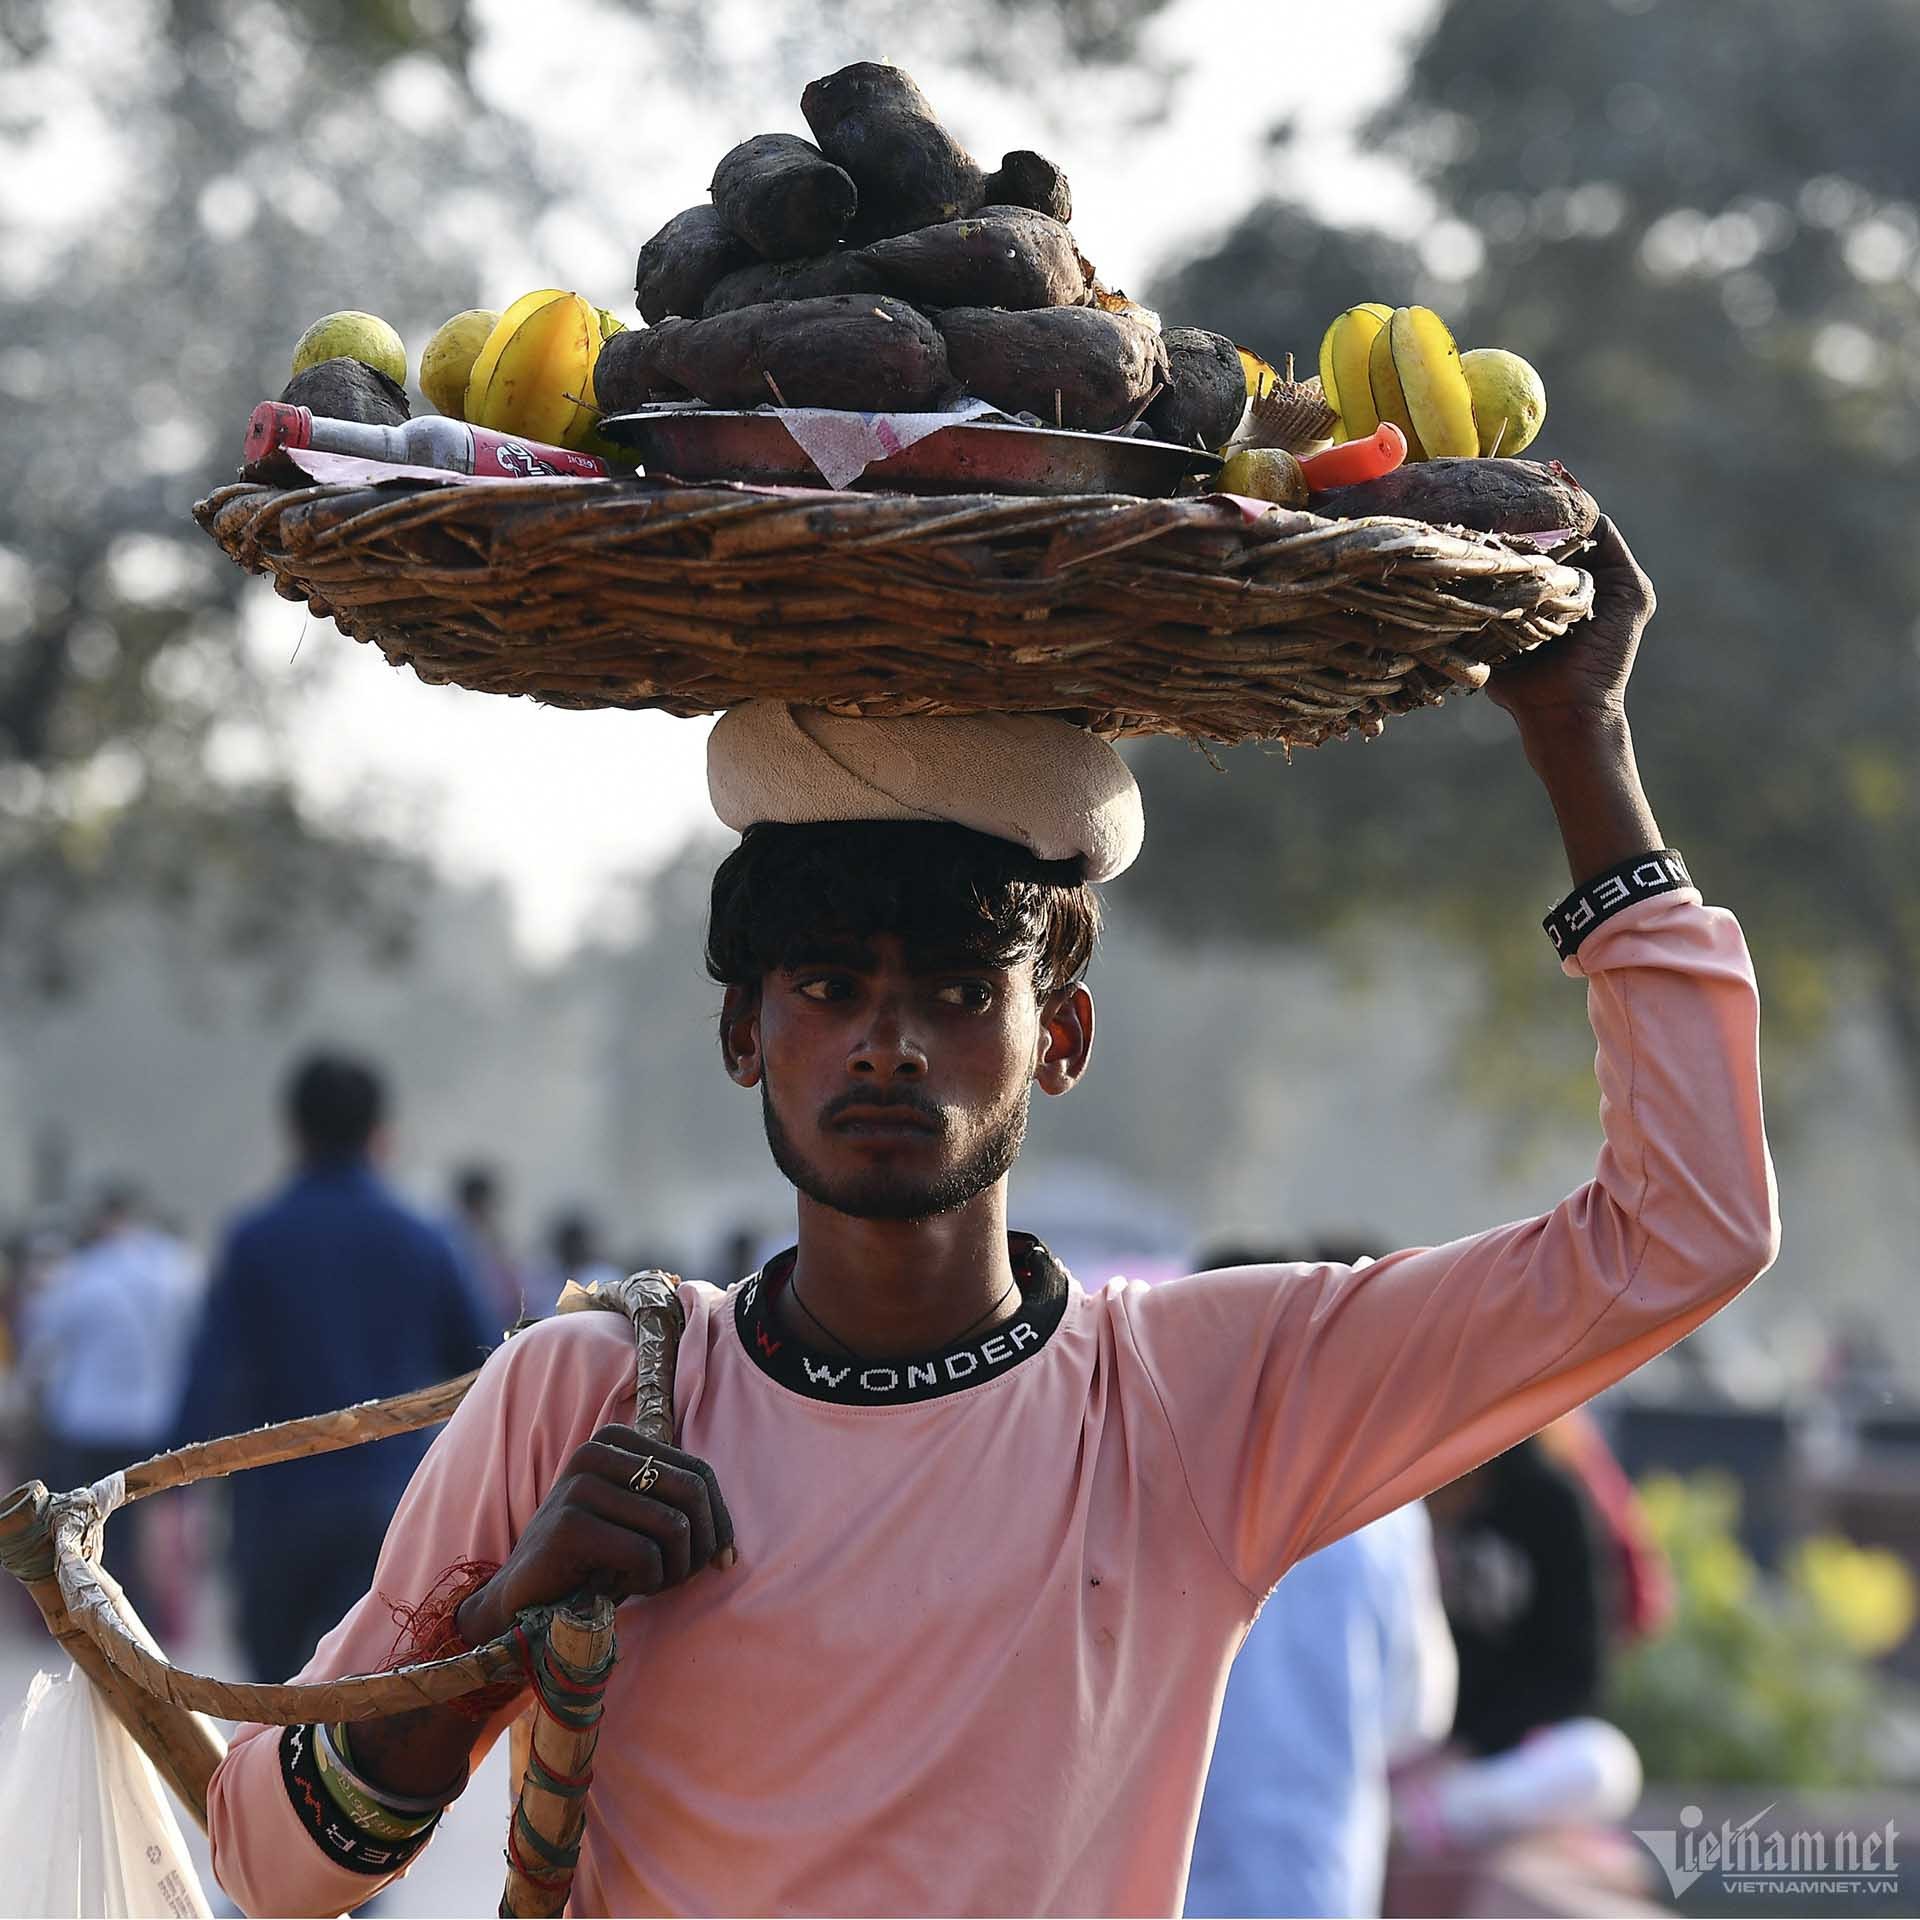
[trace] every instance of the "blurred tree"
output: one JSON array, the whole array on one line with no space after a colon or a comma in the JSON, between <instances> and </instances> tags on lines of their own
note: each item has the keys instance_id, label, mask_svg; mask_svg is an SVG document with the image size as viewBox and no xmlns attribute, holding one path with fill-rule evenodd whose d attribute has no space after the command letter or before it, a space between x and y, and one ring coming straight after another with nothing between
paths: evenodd
<instances>
[{"instance_id":1,"label":"blurred tree","mask_svg":"<svg viewBox=\"0 0 1920 1920\"><path fill-rule=\"evenodd\" d=\"M403 863L305 820L270 744L278 694L294 679L280 661L260 672L241 643L245 580L191 524L193 499L232 469L245 403L284 384L289 346L315 314L353 304L387 313L412 336L475 296L477 236L527 192L513 135L477 111L462 74L469 44L463 10L371 0L320 7L198 0L99 11L14 1L0 18L0 459L15 480L0 500L0 912L10 982L54 990L76 979L93 903L139 894L169 906L222 948L296 967L316 931L350 921L390 950L405 936Z\"/></svg>"},{"instance_id":2,"label":"blurred tree","mask_svg":"<svg viewBox=\"0 0 1920 1920\"><path fill-rule=\"evenodd\" d=\"M248 584L190 522L191 502L232 469L246 405L283 385L291 343L316 315L347 305L381 312L416 346L447 313L479 302L485 253L563 197L541 175L531 124L482 96L471 74L485 11L460 0L156 0L104 10L0 0L0 467L15 478L0 503L0 981L54 990L75 980L92 903L139 894L169 905L221 946L297 968L316 930L353 923L390 951L405 943L406 866L339 826L305 818L271 738L307 665L251 661L242 639ZM932 44L1012 78L1123 60L1164 0L1004 0L931 18L905 0L843 0L746 33L740 12L652 0L618 13L649 28L661 65L711 82L773 62L793 96L829 46Z\"/></svg>"},{"instance_id":3,"label":"blurred tree","mask_svg":"<svg viewBox=\"0 0 1920 1920\"><path fill-rule=\"evenodd\" d=\"M1327 320L1354 300L1427 301L1448 315L1462 344L1510 346L1543 369L1551 405L1539 457L1562 456L1616 518L1658 586L1661 607L1637 672L1632 709L1642 763L1663 824L1710 894L1740 911L1755 945L1775 1036L1817 1033L1829 1006L1866 989L1886 1013L1920 1139L1920 556L1911 525L1920 424L1920 160L1905 77L1920 59L1920 10L1896 0L1811 9L1787 0L1635 0L1541 11L1521 0L1449 0L1371 138L1405 158L1433 196L1433 214L1415 243L1323 227L1293 206L1267 203L1155 291L1169 320L1203 319L1273 356L1289 348L1310 361ZM1565 886L1543 803L1499 710L1473 699L1270 769L1253 750L1227 754L1224 778L1200 756L1160 742L1138 756L1156 811L1141 881L1171 928L1267 940L1345 929L1360 960L1387 912L1436 924L1486 952L1488 1005L1463 1064L1499 1096L1589 1097L1577 1040L1539 1047L1535 1008L1563 1001L1533 923Z\"/></svg>"}]
</instances>

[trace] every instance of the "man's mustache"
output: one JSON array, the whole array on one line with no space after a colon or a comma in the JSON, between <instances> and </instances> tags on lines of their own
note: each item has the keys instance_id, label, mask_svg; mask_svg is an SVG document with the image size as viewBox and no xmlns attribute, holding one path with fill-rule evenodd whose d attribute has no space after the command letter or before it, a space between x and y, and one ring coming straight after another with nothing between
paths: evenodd
<instances>
[{"instance_id":1,"label":"man's mustache","mask_svg":"<svg viewBox=\"0 0 1920 1920\"><path fill-rule=\"evenodd\" d=\"M910 1114L924 1122L932 1130L940 1130L943 1125L938 1107L915 1093L898 1091L884 1094L866 1089L856 1088L833 1098L821 1111L821 1124L832 1127L847 1112L853 1109Z\"/></svg>"}]
</instances>

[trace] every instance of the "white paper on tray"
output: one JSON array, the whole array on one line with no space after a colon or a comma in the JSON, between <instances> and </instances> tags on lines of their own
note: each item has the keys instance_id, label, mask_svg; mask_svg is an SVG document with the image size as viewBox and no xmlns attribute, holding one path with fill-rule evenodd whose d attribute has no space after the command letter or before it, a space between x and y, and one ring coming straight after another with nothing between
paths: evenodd
<instances>
[{"instance_id":1,"label":"white paper on tray","mask_svg":"<svg viewBox=\"0 0 1920 1920\"><path fill-rule=\"evenodd\" d=\"M781 409L778 415L792 437L831 488L843 488L859 477L869 465L877 464L939 430L1001 411L985 401L968 397L950 412L865 413L822 409Z\"/></svg>"}]
</instances>

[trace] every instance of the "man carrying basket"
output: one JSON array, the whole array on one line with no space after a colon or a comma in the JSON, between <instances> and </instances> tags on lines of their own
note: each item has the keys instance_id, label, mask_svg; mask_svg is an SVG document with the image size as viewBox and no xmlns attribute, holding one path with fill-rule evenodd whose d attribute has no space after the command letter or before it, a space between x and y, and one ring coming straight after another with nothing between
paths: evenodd
<instances>
[{"instance_id":1,"label":"man carrying basket","mask_svg":"<svg viewBox=\"0 0 1920 1920\"><path fill-rule=\"evenodd\" d=\"M1034 1088L1065 1094L1087 1070L1095 1024L1083 975L1099 924L1093 885L1126 867L1141 843L1138 791L1106 744L1052 719L857 721L774 705L735 709L714 730L709 773L718 812L745 837L715 875L707 964L725 988L720 1040L729 1076L760 1093L771 1151L798 1193L798 1244L728 1292L683 1283L673 1448L634 1434L632 1338L618 1316L587 1312L540 1324L496 1353L415 1476L387 1537L373 1590L322 1643L304 1677L324 1678L493 1639L525 1608L594 1588L624 1599L572 1912L1177 1913L1219 1703L1231 1659L1262 1599L1294 1561L1513 1445L1685 1336L1768 1266L1778 1246L1774 1186L1761 1120L1754 978L1737 924L1702 901L1653 821L1634 766L1623 695L1654 596L1615 530L1601 523L1593 617L1492 676L1559 821L1576 890L1547 922L1565 972L1586 979L1606 1137L1594 1179L1547 1214L1367 1264L1254 1267L1082 1293L1037 1241L1007 1229L1007 1185ZM522 1700L477 1717L443 1706L344 1727L242 1728L211 1790L215 1871L249 1912L345 1912L404 1866ZM411 1641L394 1646L394 1609L414 1609Z\"/></svg>"}]
</instances>

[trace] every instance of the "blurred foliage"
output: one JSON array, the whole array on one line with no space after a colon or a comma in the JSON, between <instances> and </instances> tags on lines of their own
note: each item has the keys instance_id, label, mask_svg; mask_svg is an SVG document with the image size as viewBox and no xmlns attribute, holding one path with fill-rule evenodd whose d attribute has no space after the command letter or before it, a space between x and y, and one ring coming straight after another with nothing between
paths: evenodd
<instances>
[{"instance_id":1,"label":"blurred foliage","mask_svg":"<svg viewBox=\"0 0 1920 1920\"><path fill-rule=\"evenodd\" d=\"M264 675L247 656L240 618L246 582L190 521L193 499L232 473L244 406L284 384L288 345L318 312L365 303L418 330L473 299L477 234L530 191L512 130L489 124L467 88L464 10L399 4L271 5L254 0L180 0L102 10L16 4L6 9L0 99L0 464L19 480L0 497L0 984L57 992L79 981L96 908L118 898L154 901L198 944L262 961L284 986L297 978L317 938L344 924L380 953L405 947L408 863L304 819L271 743L280 703L301 678L278 662ZM463 184L428 214L428 192L451 177Z\"/></svg>"},{"instance_id":2,"label":"blurred foliage","mask_svg":"<svg viewBox=\"0 0 1920 1920\"><path fill-rule=\"evenodd\" d=\"M1334 227L1283 201L1262 204L1149 296L1170 322L1216 326L1273 358L1290 350L1310 369L1326 322L1359 299L1435 304L1465 346L1503 344L1541 367L1551 407L1536 455L1563 458L1621 525L1661 596L1631 701L1641 763L1666 835L1686 852L1709 897L1740 912L1757 954L1772 1041L1817 1035L1836 1001L1869 994L1883 1011L1920 1131L1920 549L1910 525L1920 430L1920 173L1907 77L1920 59L1920 9L1896 0L1811 9L1792 0L1627 0L1542 13L1522 0L1449 0L1370 137L1411 165L1434 199L1424 230L1405 244L1370 230L1363 205ZM1391 914L1461 937L1488 956L1485 1014L1463 1037L1463 1066L1505 1100L1589 1100L1583 1045L1562 1044L1564 989L1539 947L1538 917L1567 887L1543 799L1499 710L1471 699L1392 722L1379 742L1334 744L1282 768L1245 749L1225 755L1226 776L1178 745L1148 743L1136 758L1155 816L1136 888L1187 938L1311 939Z\"/></svg>"},{"instance_id":3,"label":"blurred foliage","mask_svg":"<svg viewBox=\"0 0 1920 1920\"><path fill-rule=\"evenodd\" d=\"M488 247L560 201L527 125L483 98L470 72L484 21L464 0L131 0L107 9L0 0L0 465L11 477L0 511L0 987L73 988L103 902L146 898L199 938L266 963L291 984L325 932L351 926L379 953L405 950L410 866L339 825L304 818L272 741L306 668L250 661L241 629L248 584L190 522L192 501L232 473L246 407L284 384L291 344L315 316L348 305L380 312L417 344L450 312L478 303ZM1164 0L1002 0L932 16L902 0L854 0L785 12L767 32L733 8L658 0L600 12L649 26L660 63L723 86L770 61L793 99L828 49L926 43L1015 79L1125 60Z\"/></svg>"},{"instance_id":4,"label":"blurred foliage","mask_svg":"<svg viewBox=\"0 0 1920 1920\"><path fill-rule=\"evenodd\" d=\"M1667 1630L1624 1655L1611 1678L1608 1712L1633 1739L1650 1779L1810 1788L1879 1784L1885 1708L1872 1660L1892 1650L1913 1627L1916 1605L1914 1577L1897 1555L1823 1535L1799 1543L1783 1580L1767 1576L1749 1557L1737 1538L1740 1492L1731 1478L1705 1473L1694 1477L1652 1476L1639 1487L1649 1522L1672 1568L1677 1605Z\"/></svg>"}]
</instances>

